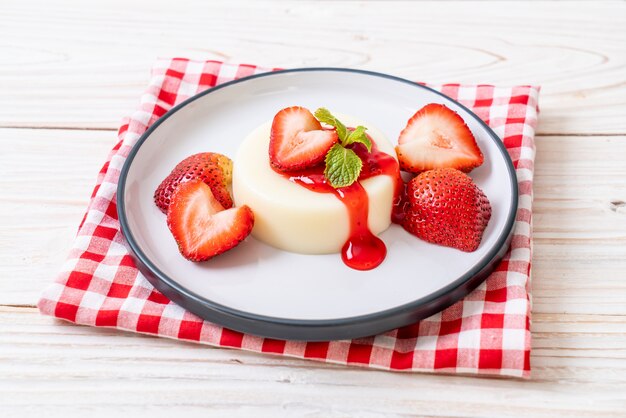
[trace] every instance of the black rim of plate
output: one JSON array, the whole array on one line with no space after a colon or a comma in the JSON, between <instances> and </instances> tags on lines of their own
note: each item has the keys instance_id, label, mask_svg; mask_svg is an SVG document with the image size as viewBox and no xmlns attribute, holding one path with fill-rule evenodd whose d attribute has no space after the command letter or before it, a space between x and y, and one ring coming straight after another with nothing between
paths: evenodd
<instances>
[{"instance_id":1,"label":"black rim of plate","mask_svg":"<svg viewBox=\"0 0 626 418\"><path fill-rule=\"evenodd\" d=\"M464 297L481 283L492 271L505 254L511 239L518 202L518 184L514 166L503 143L488 125L466 107L445 95L426 86L401 78L387 74L363 70L329 67L311 67L283 70L259 74L224 83L200 93L176 105L150 126L133 147L122 168L117 189L117 210L122 232L126 239L139 269L155 288L179 305L205 319L234 330L264 337L295 340L318 341L359 338L374 335L414 323L446 308ZM500 151L507 165L512 192L511 209L507 216L505 227L495 244L469 271L448 285L428 295L403 305L370 314L344 318L317 320L305 320L273 317L255 314L221 305L198 295L182 286L157 268L141 249L131 233L126 215L124 194L127 176L133 160L141 146L162 123L181 109L200 98L235 84L245 83L259 78L280 76L284 74L301 72L335 72L352 73L388 79L420 89L429 91L462 108L486 130Z\"/></svg>"}]
</instances>

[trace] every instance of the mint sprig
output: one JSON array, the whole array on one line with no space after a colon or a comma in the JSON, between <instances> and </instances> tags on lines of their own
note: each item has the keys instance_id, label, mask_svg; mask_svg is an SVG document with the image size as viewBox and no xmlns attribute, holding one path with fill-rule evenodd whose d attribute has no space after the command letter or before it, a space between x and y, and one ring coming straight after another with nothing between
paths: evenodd
<instances>
[{"instance_id":1,"label":"mint sprig","mask_svg":"<svg viewBox=\"0 0 626 418\"><path fill-rule=\"evenodd\" d=\"M360 143L364 144L369 152L371 152L372 144L370 140L365 132L368 129L363 126L357 126L347 137L343 143L344 147L345 146L355 143Z\"/></svg>"},{"instance_id":2,"label":"mint sprig","mask_svg":"<svg viewBox=\"0 0 626 418\"><path fill-rule=\"evenodd\" d=\"M343 123L342 123L336 118L325 108L318 108L314 114L317 119L321 122L331 126L335 127L339 140L343 143L347 136L347 129Z\"/></svg>"},{"instance_id":3,"label":"mint sprig","mask_svg":"<svg viewBox=\"0 0 626 418\"><path fill-rule=\"evenodd\" d=\"M358 178L362 168L362 161L353 150L346 148L339 144L335 144L328 152L325 158L326 167L324 173L325 177L334 188L345 187L350 185L355 182Z\"/></svg>"},{"instance_id":4,"label":"mint sprig","mask_svg":"<svg viewBox=\"0 0 626 418\"><path fill-rule=\"evenodd\" d=\"M344 187L351 185L357 180L361 172L363 163L355 152L346 146L356 143L361 143L366 147L368 152L371 152L372 143L366 133L367 128L363 126L358 126L349 132L344 124L335 117L325 108L319 108L314 113L315 117L321 122L334 127L337 133L339 143L334 145L328 152L325 158L325 169L324 174L329 183L335 188Z\"/></svg>"}]
</instances>

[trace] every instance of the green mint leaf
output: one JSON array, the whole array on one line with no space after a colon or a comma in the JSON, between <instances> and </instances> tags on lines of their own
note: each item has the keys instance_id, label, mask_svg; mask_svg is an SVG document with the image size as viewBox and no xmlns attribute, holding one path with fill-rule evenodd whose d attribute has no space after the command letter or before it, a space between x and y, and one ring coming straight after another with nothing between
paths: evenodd
<instances>
[{"instance_id":1,"label":"green mint leaf","mask_svg":"<svg viewBox=\"0 0 626 418\"><path fill-rule=\"evenodd\" d=\"M325 108L318 108L314 114L317 119L321 122L331 126L335 127L339 140L343 143L347 136L347 131L346 127Z\"/></svg>"},{"instance_id":2,"label":"green mint leaf","mask_svg":"<svg viewBox=\"0 0 626 418\"><path fill-rule=\"evenodd\" d=\"M345 148L339 144L335 144L327 153L325 160L326 165L324 174L329 183L335 188L348 186L354 183L359 177L362 167L362 161L353 150Z\"/></svg>"},{"instance_id":3,"label":"green mint leaf","mask_svg":"<svg viewBox=\"0 0 626 418\"><path fill-rule=\"evenodd\" d=\"M371 152L372 145L371 141L366 134L367 127L362 126L357 126L353 131L349 133L346 139L342 145L347 146L356 142L364 144L366 147L368 152Z\"/></svg>"}]
</instances>

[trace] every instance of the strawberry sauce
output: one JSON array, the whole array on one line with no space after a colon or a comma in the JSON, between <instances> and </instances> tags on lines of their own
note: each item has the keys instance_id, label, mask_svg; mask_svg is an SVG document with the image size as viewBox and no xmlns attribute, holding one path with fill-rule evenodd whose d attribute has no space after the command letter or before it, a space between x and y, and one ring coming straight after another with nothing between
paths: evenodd
<instances>
[{"instance_id":1,"label":"strawberry sauce","mask_svg":"<svg viewBox=\"0 0 626 418\"><path fill-rule=\"evenodd\" d=\"M394 158L378 149L372 140L372 150L368 153L366 147L360 143L356 143L350 146L362 160L363 166L358 181L347 187L335 188L330 185L324 176L324 165L284 175L291 181L317 193L332 193L344 204L349 214L350 228L349 238L342 248L342 259L347 266L357 270L370 270L381 264L385 258L387 250L384 242L370 231L368 225L369 199L366 191L359 181L379 175L388 175L395 181L392 217L392 222L401 223L402 201L401 195L404 189L404 185L400 177L398 163Z\"/></svg>"}]
</instances>

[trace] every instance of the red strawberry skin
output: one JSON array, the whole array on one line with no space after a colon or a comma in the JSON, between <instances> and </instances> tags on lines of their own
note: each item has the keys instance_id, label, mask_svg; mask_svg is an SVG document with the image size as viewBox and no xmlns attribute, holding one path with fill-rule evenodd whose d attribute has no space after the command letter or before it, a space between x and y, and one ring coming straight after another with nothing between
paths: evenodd
<instances>
[{"instance_id":1,"label":"red strawberry skin","mask_svg":"<svg viewBox=\"0 0 626 418\"><path fill-rule=\"evenodd\" d=\"M405 171L417 174L423 171L438 168L454 168L466 172L470 171L483 163L484 157L471 131L459 114L442 104L431 103L416 112L409 120L399 137L396 151L401 169Z\"/></svg>"},{"instance_id":2,"label":"red strawberry skin","mask_svg":"<svg viewBox=\"0 0 626 418\"><path fill-rule=\"evenodd\" d=\"M408 204L405 209L405 215L402 226L409 232L426 241L444 246L453 247L468 252L476 251L481 241L482 236L491 216L491 206L486 196L473 182L469 176L455 169L443 168L424 172L412 179L407 186L407 196Z\"/></svg>"},{"instance_id":3,"label":"red strawberry skin","mask_svg":"<svg viewBox=\"0 0 626 418\"><path fill-rule=\"evenodd\" d=\"M229 186L232 181L232 171L233 163L228 157L217 153L206 152L192 155L181 161L161 183L154 192L154 199L155 203L162 212L166 213L172 198L173 193L179 185L194 179L200 179L210 187L216 199L220 202L223 207L227 209L233 206L233 202L229 190Z\"/></svg>"},{"instance_id":4,"label":"red strawberry skin","mask_svg":"<svg viewBox=\"0 0 626 418\"><path fill-rule=\"evenodd\" d=\"M232 208L224 210L211 191L211 188L198 178L179 185L173 194L167 213L167 224L179 248L180 253L188 260L199 262L208 260L235 247L250 234L254 225L254 216L252 210L247 206Z\"/></svg>"},{"instance_id":5,"label":"red strawberry skin","mask_svg":"<svg viewBox=\"0 0 626 418\"><path fill-rule=\"evenodd\" d=\"M295 171L315 166L323 162L328 151L339 140L335 130L323 129L320 123L308 109L297 106L281 109L274 117L271 128L269 150L270 163L273 169L282 173Z\"/></svg>"}]
</instances>

